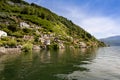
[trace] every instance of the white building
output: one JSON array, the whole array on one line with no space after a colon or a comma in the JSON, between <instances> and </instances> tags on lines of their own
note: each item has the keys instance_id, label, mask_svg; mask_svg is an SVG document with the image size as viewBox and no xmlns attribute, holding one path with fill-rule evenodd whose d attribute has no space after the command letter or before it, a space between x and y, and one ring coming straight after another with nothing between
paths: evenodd
<instances>
[{"instance_id":1,"label":"white building","mask_svg":"<svg viewBox=\"0 0 120 80\"><path fill-rule=\"evenodd\" d=\"M20 27L23 28L30 28L30 25L24 22L20 22Z\"/></svg>"},{"instance_id":2,"label":"white building","mask_svg":"<svg viewBox=\"0 0 120 80\"><path fill-rule=\"evenodd\" d=\"M7 35L7 33L3 31L0 30L0 39L2 37L6 37Z\"/></svg>"},{"instance_id":3,"label":"white building","mask_svg":"<svg viewBox=\"0 0 120 80\"><path fill-rule=\"evenodd\" d=\"M50 40L48 39L49 40L45 40L44 44L46 45L50 45Z\"/></svg>"},{"instance_id":4,"label":"white building","mask_svg":"<svg viewBox=\"0 0 120 80\"><path fill-rule=\"evenodd\" d=\"M14 6L15 4L15 3L11 1L7 1L8 4Z\"/></svg>"}]
</instances>

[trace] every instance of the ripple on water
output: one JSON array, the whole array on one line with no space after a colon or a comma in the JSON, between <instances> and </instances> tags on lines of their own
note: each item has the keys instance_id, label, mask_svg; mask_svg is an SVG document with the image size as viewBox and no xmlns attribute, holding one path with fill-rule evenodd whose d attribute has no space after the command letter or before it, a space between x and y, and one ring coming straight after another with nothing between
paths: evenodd
<instances>
[{"instance_id":1,"label":"ripple on water","mask_svg":"<svg viewBox=\"0 0 120 80\"><path fill-rule=\"evenodd\" d=\"M82 67L80 66L85 67L89 69L89 71L82 71L84 72L79 71L75 71L71 74L68 74L67 76L68 80L74 80L72 79L81 80L120 80L120 56L119 52L120 50L120 46L119 48L117 47L110 47L108 48L102 48L97 51L97 55L98 54L96 58L89 64L85 65L80 65L78 66Z\"/></svg>"}]
</instances>

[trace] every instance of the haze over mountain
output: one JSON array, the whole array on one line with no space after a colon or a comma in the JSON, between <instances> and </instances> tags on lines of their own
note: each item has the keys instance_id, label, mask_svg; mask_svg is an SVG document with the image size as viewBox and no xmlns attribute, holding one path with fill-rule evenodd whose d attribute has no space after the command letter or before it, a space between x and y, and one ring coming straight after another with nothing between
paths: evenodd
<instances>
[{"instance_id":1,"label":"haze over mountain","mask_svg":"<svg viewBox=\"0 0 120 80\"><path fill-rule=\"evenodd\" d=\"M120 46L120 35L118 36L114 36L106 38L100 39L100 40L104 42L108 45L113 46Z\"/></svg>"}]
</instances>

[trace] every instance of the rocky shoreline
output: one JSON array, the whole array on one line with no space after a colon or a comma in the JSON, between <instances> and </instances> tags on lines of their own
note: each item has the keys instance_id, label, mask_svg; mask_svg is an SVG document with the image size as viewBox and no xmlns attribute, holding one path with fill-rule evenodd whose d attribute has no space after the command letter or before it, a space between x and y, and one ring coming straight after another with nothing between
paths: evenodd
<instances>
[{"instance_id":1,"label":"rocky shoreline","mask_svg":"<svg viewBox=\"0 0 120 80\"><path fill-rule=\"evenodd\" d=\"M10 54L20 54L22 51L23 46L17 46L11 47L7 46L9 47L4 46L2 47L0 47L0 57L1 55ZM47 49L47 47L45 48L42 47L44 46L33 45L32 50L36 50ZM62 47L61 49L63 49Z\"/></svg>"},{"instance_id":2,"label":"rocky shoreline","mask_svg":"<svg viewBox=\"0 0 120 80\"><path fill-rule=\"evenodd\" d=\"M9 54L17 54L21 53L21 49L19 48L10 48L0 47L0 55Z\"/></svg>"}]
</instances>

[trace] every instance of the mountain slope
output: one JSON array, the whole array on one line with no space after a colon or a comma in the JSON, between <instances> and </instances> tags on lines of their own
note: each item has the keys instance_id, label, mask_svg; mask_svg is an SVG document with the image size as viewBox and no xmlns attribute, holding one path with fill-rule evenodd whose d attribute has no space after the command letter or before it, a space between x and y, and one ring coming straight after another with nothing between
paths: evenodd
<instances>
[{"instance_id":1,"label":"mountain slope","mask_svg":"<svg viewBox=\"0 0 120 80\"><path fill-rule=\"evenodd\" d=\"M70 20L61 16L58 16L58 15L43 7L39 6L35 4L34 3L30 4L22 0L1 0L0 3L0 30L6 31L9 36L15 37L15 42L16 40L17 44L23 44L23 42L26 42L22 40L25 35L28 35L34 37L32 43L35 44L42 44L37 40L43 36L41 35L55 35L51 37L58 38L62 42L64 42L64 44L75 45L79 46L79 42L83 42L88 46L104 46L105 44L99 41L94 37L83 29L77 25L75 24ZM21 22L25 27L25 25L30 26L29 28L27 27L21 28ZM54 42L53 39L50 37L51 42L55 43Z\"/></svg>"},{"instance_id":2,"label":"mountain slope","mask_svg":"<svg viewBox=\"0 0 120 80\"><path fill-rule=\"evenodd\" d=\"M104 42L108 45L113 46L120 46L120 36L114 36L110 37L101 39L100 40Z\"/></svg>"}]
</instances>

